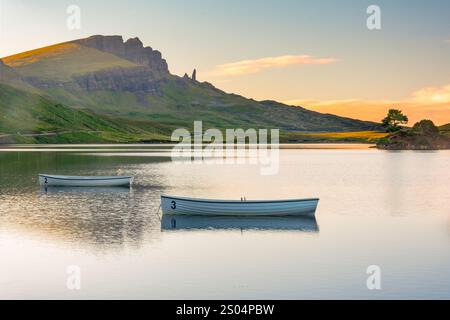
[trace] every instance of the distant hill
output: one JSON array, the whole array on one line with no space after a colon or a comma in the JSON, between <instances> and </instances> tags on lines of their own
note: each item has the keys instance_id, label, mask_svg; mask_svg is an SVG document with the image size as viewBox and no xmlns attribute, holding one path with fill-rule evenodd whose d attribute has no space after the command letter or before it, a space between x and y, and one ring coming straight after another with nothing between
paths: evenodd
<instances>
[{"instance_id":1,"label":"distant hill","mask_svg":"<svg viewBox=\"0 0 450 320\"><path fill-rule=\"evenodd\" d=\"M203 120L205 129L209 127L226 128L279 128L285 132L336 132L377 130L381 129L378 124L310 111L301 107L294 107L271 101L257 101L240 96L226 93L206 82L200 82L187 76L181 77L170 74L167 63L160 52L149 47L145 47L137 37L124 42L121 36L94 36L88 38L67 42L6 57L0 61L0 94L8 99L2 102L2 108L7 108L7 116L0 119L0 133L15 133L21 130L44 132L48 130L83 130L83 125L69 118L64 118L57 124L52 122L46 117L39 116L35 111L37 107L44 113L54 111L54 104L64 108L64 117L74 117L81 114L95 117L95 129L130 132L134 141L142 130L149 133L152 138L155 132L167 138L172 130L179 127L192 127L194 120ZM22 123L19 116L11 117L26 112L27 123ZM147 140L144 134L141 140Z\"/></svg>"}]
</instances>

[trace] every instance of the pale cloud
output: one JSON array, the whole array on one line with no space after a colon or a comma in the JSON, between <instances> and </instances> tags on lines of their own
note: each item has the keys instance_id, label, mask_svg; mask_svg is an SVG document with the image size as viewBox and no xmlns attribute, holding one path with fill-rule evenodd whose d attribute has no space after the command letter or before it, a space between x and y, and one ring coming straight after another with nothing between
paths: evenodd
<instances>
[{"instance_id":1,"label":"pale cloud","mask_svg":"<svg viewBox=\"0 0 450 320\"><path fill-rule=\"evenodd\" d=\"M414 99L419 102L428 103L450 103L450 85L445 85L447 86L439 87L430 87L424 88L413 93Z\"/></svg>"},{"instance_id":2,"label":"pale cloud","mask_svg":"<svg viewBox=\"0 0 450 320\"><path fill-rule=\"evenodd\" d=\"M389 108L396 108L400 109L409 116L411 125L418 121L424 119L430 119L440 125L450 123L450 85L445 85L441 87L429 87L418 90L412 93L411 97L401 100L372 100L356 99L334 100L318 101L320 100L293 100L283 101L287 104L295 106L302 106L308 109L324 113L328 113L346 117L379 122L386 114Z\"/></svg>"},{"instance_id":3,"label":"pale cloud","mask_svg":"<svg viewBox=\"0 0 450 320\"><path fill-rule=\"evenodd\" d=\"M269 57L251 60L246 60L223 64L216 67L214 74L220 76L236 76L257 73L268 69L279 68L295 65L322 65L331 64L337 62L337 59L333 58L317 58L307 55L283 55L285 56Z\"/></svg>"}]
</instances>

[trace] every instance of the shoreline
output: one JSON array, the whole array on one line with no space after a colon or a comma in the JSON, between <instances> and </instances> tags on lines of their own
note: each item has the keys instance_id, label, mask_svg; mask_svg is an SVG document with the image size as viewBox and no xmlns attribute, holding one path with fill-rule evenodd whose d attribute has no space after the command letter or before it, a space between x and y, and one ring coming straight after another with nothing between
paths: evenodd
<instances>
[{"instance_id":1,"label":"shoreline","mask_svg":"<svg viewBox=\"0 0 450 320\"><path fill-rule=\"evenodd\" d=\"M125 144L158 145L166 143L172 143L170 134L165 135L150 137L139 135L130 135L126 134L116 135L110 135L110 132L89 131L87 132L63 131L65 132L23 133L12 134L0 133L0 145L15 145L24 144L28 145L65 144ZM350 143L361 144L372 144L376 143L382 138L386 137L386 133L378 131L370 131L312 132L286 131L280 131L279 144L286 144L312 143L317 144L346 144Z\"/></svg>"},{"instance_id":2,"label":"shoreline","mask_svg":"<svg viewBox=\"0 0 450 320\"><path fill-rule=\"evenodd\" d=\"M176 143L126 144L119 144L116 143L112 144L18 144L0 145L0 152L71 152L89 151L96 152L106 152L110 151L125 152L153 151L158 150L170 152ZM280 143L277 149L284 150L368 150L376 149L376 145L367 143ZM245 150L252 148L256 149L260 146L269 146L267 150L271 149L269 145L262 144L260 145L248 145L247 143ZM226 145L223 145L223 149L225 150ZM191 144L192 149L195 145ZM207 143L202 145L206 147Z\"/></svg>"},{"instance_id":3,"label":"shoreline","mask_svg":"<svg viewBox=\"0 0 450 320\"><path fill-rule=\"evenodd\" d=\"M64 152L89 151L96 152L118 151L125 152L130 151L134 152L143 151L151 151L156 147L169 150L178 144L172 143L160 142L162 143L85 143L63 144L0 144L0 152L57 152L59 151ZM392 148L379 148L376 143L339 142L327 143L322 141L317 143L280 143L277 149L284 150L369 150L390 151L394 152L401 151L417 151L421 152L432 151L441 151L450 150L450 148L429 149L425 148L406 149ZM249 145L246 143L246 149L249 149ZM196 145L191 144L192 148ZM207 147L207 144L202 145Z\"/></svg>"}]
</instances>

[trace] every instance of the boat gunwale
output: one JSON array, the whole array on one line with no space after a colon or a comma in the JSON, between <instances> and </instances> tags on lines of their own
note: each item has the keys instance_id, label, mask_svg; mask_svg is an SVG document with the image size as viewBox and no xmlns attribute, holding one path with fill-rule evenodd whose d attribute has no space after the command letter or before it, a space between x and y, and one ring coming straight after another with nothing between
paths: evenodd
<instances>
[{"instance_id":1,"label":"boat gunwale","mask_svg":"<svg viewBox=\"0 0 450 320\"><path fill-rule=\"evenodd\" d=\"M38 174L39 177L44 177L57 180L76 181L96 181L103 180L101 181L110 180L119 180L132 179L132 177L130 176L116 176L118 177L108 176L103 177L97 176L99 177L91 176L93 177L87 176L57 176L42 174Z\"/></svg>"},{"instance_id":2,"label":"boat gunwale","mask_svg":"<svg viewBox=\"0 0 450 320\"><path fill-rule=\"evenodd\" d=\"M161 195L161 199L165 198L168 199L174 199L178 200L194 202L211 203L218 204L222 203L229 204L242 204L247 203L251 204L266 203L276 203L297 202L318 201L321 199L317 198L294 199L276 200L242 200L244 201L238 200L231 200L209 199L198 199L182 197L174 196Z\"/></svg>"}]
</instances>

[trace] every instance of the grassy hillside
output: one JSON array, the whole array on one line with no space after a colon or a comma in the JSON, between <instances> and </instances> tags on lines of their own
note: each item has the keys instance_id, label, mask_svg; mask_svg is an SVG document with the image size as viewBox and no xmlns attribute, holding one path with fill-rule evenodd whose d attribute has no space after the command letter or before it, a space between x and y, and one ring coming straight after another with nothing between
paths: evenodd
<instances>
[{"instance_id":1,"label":"grassy hillside","mask_svg":"<svg viewBox=\"0 0 450 320\"><path fill-rule=\"evenodd\" d=\"M111 119L105 116L67 107L41 95L26 92L0 83L0 143L98 143L113 142L124 143L135 142L170 141L172 128L159 122L148 120L133 120L121 118ZM377 132L324 133L282 132L280 142L373 142L386 134ZM230 120L223 119L223 124Z\"/></svg>"},{"instance_id":2,"label":"grassy hillside","mask_svg":"<svg viewBox=\"0 0 450 320\"><path fill-rule=\"evenodd\" d=\"M41 91L24 81L16 70L4 64L2 60L0 60L0 83L8 84L8 85L21 90L33 93L38 93Z\"/></svg>"},{"instance_id":3,"label":"grassy hillside","mask_svg":"<svg viewBox=\"0 0 450 320\"><path fill-rule=\"evenodd\" d=\"M66 107L53 101L48 98L16 89L0 83L0 111L1 115L0 124L0 131L6 133L19 131L25 133L32 133L58 131L70 129L75 130L120 130L119 127L102 119L81 111Z\"/></svg>"},{"instance_id":4,"label":"grassy hillside","mask_svg":"<svg viewBox=\"0 0 450 320\"><path fill-rule=\"evenodd\" d=\"M186 127L191 128L195 120L202 120L205 128L269 128L278 128L288 131L328 131L332 132L345 131L379 130L379 126L373 123L314 112L298 107L287 106L273 101L259 102L232 94L227 94L207 84L190 81L183 81L175 76L162 81L161 86L162 95L140 95L122 91L102 90L87 92L75 87L69 88L51 88L46 91L55 99L75 108L84 108L113 117L148 120L157 122L171 128Z\"/></svg>"},{"instance_id":5,"label":"grassy hillside","mask_svg":"<svg viewBox=\"0 0 450 320\"><path fill-rule=\"evenodd\" d=\"M80 110L68 107L58 103L48 97L20 90L0 83L0 143L102 143L115 142L120 143L170 141L172 127L163 124L162 118L157 119L158 121L147 119L138 120L125 118L110 118L104 115L94 114L89 111ZM373 142L386 135L384 133L374 132L360 132L310 133L290 131L281 133L280 141L285 143L290 142ZM230 119L221 119L221 125L227 124ZM186 116L187 112L185 108L182 108L182 117ZM241 122L243 128L246 124ZM210 123L219 121L216 119Z\"/></svg>"},{"instance_id":6,"label":"grassy hillside","mask_svg":"<svg viewBox=\"0 0 450 320\"><path fill-rule=\"evenodd\" d=\"M74 43L64 43L33 50L3 58L3 62L10 67L13 68L24 77L37 77L45 79L60 80L70 80L73 75L120 67L133 67L137 65L130 61L123 59L111 54L90 48Z\"/></svg>"},{"instance_id":7,"label":"grassy hillside","mask_svg":"<svg viewBox=\"0 0 450 320\"><path fill-rule=\"evenodd\" d=\"M67 107L54 101L47 97L19 90L0 83L0 134L13 134L15 140L21 142L99 142L103 141L120 142L131 142L161 140L166 140L170 133L169 129L153 122L132 121L124 119L110 119L106 117L88 112ZM56 135L46 135L46 133L60 133Z\"/></svg>"}]
</instances>

